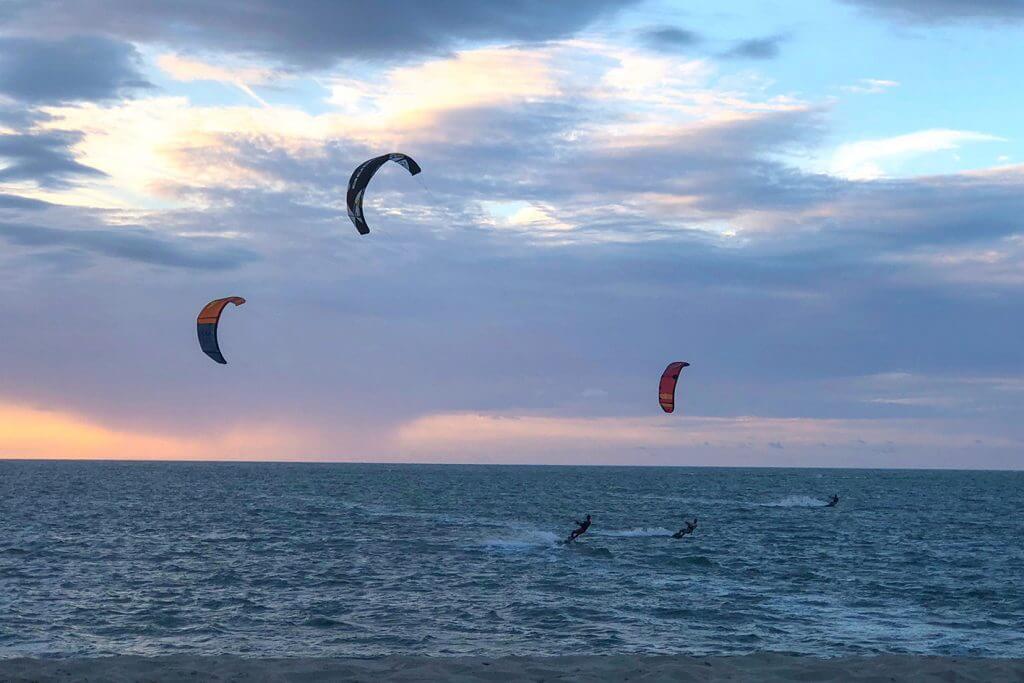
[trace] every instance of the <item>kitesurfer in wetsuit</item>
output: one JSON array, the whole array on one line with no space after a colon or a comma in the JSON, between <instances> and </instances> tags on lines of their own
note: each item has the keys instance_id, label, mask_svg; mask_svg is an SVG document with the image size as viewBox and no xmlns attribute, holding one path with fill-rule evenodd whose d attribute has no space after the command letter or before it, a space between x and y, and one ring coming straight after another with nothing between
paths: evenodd
<instances>
[{"instance_id":1,"label":"kitesurfer in wetsuit","mask_svg":"<svg viewBox=\"0 0 1024 683\"><path fill-rule=\"evenodd\" d=\"M838 503L839 502L839 498L837 494L834 494L827 504L826 506L829 507L835 507Z\"/></svg>"},{"instance_id":2,"label":"kitesurfer in wetsuit","mask_svg":"<svg viewBox=\"0 0 1024 683\"><path fill-rule=\"evenodd\" d=\"M574 522L579 527L573 531L567 539L566 544L570 543L586 532L589 528L591 524L591 515L587 514L584 521L575 520Z\"/></svg>"},{"instance_id":3,"label":"kitesurfer in wetsuit","mask_svg":"<svg viewBox=\"0 0 1024 683\"><path fill-rule=\"evenodd\" d=\"M691 522L687 521L686 526L682 528L671 536L675 539L679 539L686 535L691 534L697 527L697 517Z\"/></svg>"}]
</instances>

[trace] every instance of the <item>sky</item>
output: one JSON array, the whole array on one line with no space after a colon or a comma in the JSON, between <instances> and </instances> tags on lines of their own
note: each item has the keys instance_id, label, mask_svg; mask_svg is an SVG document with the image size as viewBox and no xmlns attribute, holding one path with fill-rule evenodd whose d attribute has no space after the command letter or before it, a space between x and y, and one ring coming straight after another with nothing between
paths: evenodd
<instances>
[{"instance_id":1,"label":"sky","mask_svg":"<svg viewBox=\"0 0 1024 683\"><path fill-rule=\"evenodd\" d=\"M1024 0L738 0L727 5L666 0L379 0L252 0L244 4L183 0L0 0L0 457L859 467L1024 468L1024 350L1024 89ZM372 233L360 237L345 214L348 175L361 160L396 150L413 156L425 170L414 179L390 163L373 180L364 202ZM216 365L197 348L194 316L211 299L237 295L249 302L225 312L218 335L229 365ZM688 360L672 416L657 407L657 378L671 360Z\"/></svg>"}]
</instances>

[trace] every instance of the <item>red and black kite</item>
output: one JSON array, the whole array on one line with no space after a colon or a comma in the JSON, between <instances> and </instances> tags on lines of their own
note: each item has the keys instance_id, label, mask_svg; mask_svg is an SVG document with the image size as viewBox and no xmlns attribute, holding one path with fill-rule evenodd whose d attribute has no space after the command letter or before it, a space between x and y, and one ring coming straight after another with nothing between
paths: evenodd
<instances>
[{"instance_id":1,"label":"red and black kite","mask_svg":"<svg viewBox=\"0 0 1024 683\"><path fill-rule=\"evenodd\" d=\"M661 377L659 387L659 401L662 408L666 413L673 413L675 405L675 392L677 383L682 369L689 366L689 362L671 362L666 368Z\"/></svg>"}]
</instances>

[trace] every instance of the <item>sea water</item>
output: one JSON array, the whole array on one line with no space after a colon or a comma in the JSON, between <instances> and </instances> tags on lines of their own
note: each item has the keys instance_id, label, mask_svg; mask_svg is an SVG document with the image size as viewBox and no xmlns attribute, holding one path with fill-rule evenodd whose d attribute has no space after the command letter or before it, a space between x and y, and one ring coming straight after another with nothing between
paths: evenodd
<instances>
[{"instance_id":1,"label":"sea water","mask_svg":"<svg viewBox=\"0 0 1024 683\"><path fill-rule=\"evenodd\" d=\"M889 652L1024 657L1024 473L836 470L69 462L0 462L0 657L200 654L259 656L370 656L395 653L442 655L789 652L822 655ZM559 543L586 513L594 515L591 530L572 546ZM692 516L700 519L696 533L678 541L669 536ZM832 492L842 497L837 508L824 507Z\"/></svg>"}]
</instances>

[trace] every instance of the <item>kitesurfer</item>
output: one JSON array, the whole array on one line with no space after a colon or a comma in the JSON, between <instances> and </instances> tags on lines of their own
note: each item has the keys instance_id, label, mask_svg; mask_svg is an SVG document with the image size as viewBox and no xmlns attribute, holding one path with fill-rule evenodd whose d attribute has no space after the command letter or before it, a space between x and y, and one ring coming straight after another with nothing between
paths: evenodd
<instances>
[{"instance_id":1,"label":"kitesurfer","mask_svg":"<svg viewBox=\"0 0 1024 683\"><path fill-rule=\"evenodd\" d=\"M692 522L688 521L686 522L686 526L682 528L671 536L675 539L679 539L688 534L692 534L697 527L697 518L694 518Z\"/></svg>"},{"instance_id":2,"label":"kitesurfer","mask_svg":"<svg viewBox=\"0 0 1024 683\"><path fill-rule=\"evenodd\" d=\"M839 500L839 498L838 494L834 494L826 505L826 507L834 507L838 504Z\"/></svg>"},{"instance_id":3,"label":"kitesurfer","mask_svg":"<svg viewBox=\"0 0 1024 683\"><path fill-rule=\"evenodd\" d=\"M566 544L571 543L588 530L592 522L591 515L588 513L583 521L574 520L574 522L578 528L573 531L565 541Z\"/></svg>"}]
</instances>

